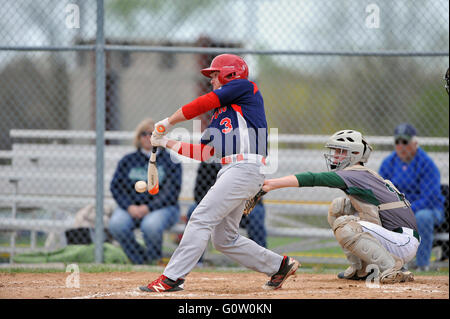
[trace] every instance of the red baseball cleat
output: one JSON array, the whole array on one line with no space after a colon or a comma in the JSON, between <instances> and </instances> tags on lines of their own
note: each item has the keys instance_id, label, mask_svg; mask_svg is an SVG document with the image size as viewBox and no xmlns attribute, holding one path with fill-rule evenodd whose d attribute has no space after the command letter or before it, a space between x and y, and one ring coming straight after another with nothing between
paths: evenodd
<instances>
[{"instance_id":1,"label":"red baseball cleat","mask_svg":"<svg viewBox=\"0 0 450 319\"><path fill-rule=\"evenodd\" d=\"M280 289L285 280L290 276L294 274L297 269L300 265L300 263L296 260L290 257L286 256L284 256L283 260L280 267L279 271L271 277L270 281L269 281L262 287L265 289L274 289L272 290Z\"/></svg>"},{"instance_id":2,"label":"red baseball cleat","mask_svg":"<svg viewBox=\"0 0 450 319\"><path fill-rule=\"evenodd\" d=\"M141 290L147 292L166 292L179 291L183 290L184 279L178 279L174 281L163 275L160 276L160 277L149 284L146 286L142 286L138 288Z\"/></svg>"}]
</instances>

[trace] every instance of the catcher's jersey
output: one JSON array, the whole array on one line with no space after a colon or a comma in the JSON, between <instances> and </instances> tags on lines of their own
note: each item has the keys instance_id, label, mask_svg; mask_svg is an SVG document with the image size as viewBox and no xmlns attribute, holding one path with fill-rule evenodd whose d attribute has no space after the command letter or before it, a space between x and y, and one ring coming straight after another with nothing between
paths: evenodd
<instances>
[{"instance_id":1,"label":"catcher's jersey","mask_svg":"<svg viewBox=\"0 0 450 319\"><path fill-rule=\"evenodd\" d=\"M229 82L213 92L218 96L221 106L215 109L208 127L202 135L201 143L214 147L215 151L215 157L221 158L229 155L238 154L258 154L263 156L267 156L267 124L265 114L263 98L256 84L246 79L238 79Z\"/></svg>"},{"instance_id":2,"label":"catcher's jersey","mask_svg":"<svg viewBox=\"0 0 450 319\"><path fill-rule=\"evenodd\" d=\"M393 189L386 183L380 179L376 178L374 175L367 171L361 171L343 170L334 172L340 177L341 177L347 186L347 189L343 189L346 194L354 196L361 200L377 206L381 204L395 202L401 200L394 189ZM417 226L414 214L410 207L399 208L379 211L379 216L383 227L389 230L393 230L399 227L407 227L417 231Z\"/></svg>"}]
</instances>

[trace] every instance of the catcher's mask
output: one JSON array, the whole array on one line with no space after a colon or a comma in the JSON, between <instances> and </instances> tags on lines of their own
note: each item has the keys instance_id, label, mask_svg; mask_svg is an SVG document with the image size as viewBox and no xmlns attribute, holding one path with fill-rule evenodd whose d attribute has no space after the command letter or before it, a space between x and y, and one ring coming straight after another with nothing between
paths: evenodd
<instances>
[{"instance_id":1,"label":"catcher's mask","mask_svg":"<svg viewBox=\"0 0 450 319\"><path fill-rule=\"evenodd\" d=\"M249 71L246 62L240 57L235 55L229 54L223 54L217 56L213 59L209 68L202 69L201 72L205 77L211 77L211 73L218 71L219 73L219 82L223 85L235 79L247 79Z\"/></svg>"},{"instance_id":2,"label":"catcher's mask","mask_svg":"<svg viewBox=\"0 0 450 319\"><path fill-rule=\"evenodd\" d=\"M444 77L445 81L445 87L448 94L450 94L449 89L450 91L450 76L449 72L450 68L448 68L446 73Z\"/></svg>"},{"instance_id":3,"label":"catcher's mask","mask_svg":"<svg viewBox=\"0 0 450 319\"><path fill-rule=\"evenodd\" d=\"M327 167L330 171L334 171L341 170L347 167L361 162L366 163L370 155L372 148L367 142L360 132L353 130L341 130L332 135L327 142L325 146L329 152L324 154Z\"/></svg>"}]
</instances>

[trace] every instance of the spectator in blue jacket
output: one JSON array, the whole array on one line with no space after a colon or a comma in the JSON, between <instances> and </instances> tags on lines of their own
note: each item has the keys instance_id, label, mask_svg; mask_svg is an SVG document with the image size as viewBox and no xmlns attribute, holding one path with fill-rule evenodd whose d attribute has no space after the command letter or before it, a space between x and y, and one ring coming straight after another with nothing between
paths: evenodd
<instances>
[{"instance_id":1,"label":"spectator in blue jacket","mask_svg":"<svg viewBox=\"0 0 450 319\"><path fill-rule=\"evenodd\" d=\"M178 199L181 188L182 172L181 164L172 161L168 152L162 148L158 148L157 157L157 165L159 177L159 192L155 195L151 195L146 192L138 194L133 187L138 180L147 180L147 167L152 145L150 141L151 134L154 129L154 123L152 119L145 119L136 127L134 140L135 152L125 155L119 162L110 185L111 192L118 206L115 210L109 222L109 230L113 237L117 240L132 263L137 264L150 263L161 259L162 253L163 232L171 227L179 220L180 212ZM145 248L137 242L133 230L139 227L142 232L145 244Z\"/></svg>"},{"instance_id":2,"label":"spectator in blue jacket","mask_svg":"<svg viewBox=\"0 0 450 319\"><path fill-rule=\"evenodd\" d=\"M416 129L410 124L404 123L397 126L394 131L395 143L395 151L383 160L379 170L379 174L386 179L391 180L398 189L405 194L411 203L411 207L415 214L419 233L421 240L416 256L416 268L420 271L429 270L429 266L434 234L434 226L441 224L444 220L444 204L445 198L442 196L440 186L440 173L437 167L433 161L425 151L419 147L416 135L417 135Z\"/></svg>"}]
</instances>

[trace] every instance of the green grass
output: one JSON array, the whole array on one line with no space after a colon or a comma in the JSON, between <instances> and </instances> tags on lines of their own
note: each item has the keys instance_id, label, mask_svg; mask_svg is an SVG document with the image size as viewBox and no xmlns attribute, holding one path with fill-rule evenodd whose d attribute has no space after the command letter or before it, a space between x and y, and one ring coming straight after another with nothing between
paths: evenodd
<instances>
[{"instance_id":1,"label":"green grass","mask_svg":"<svg viewBox=\"0 0 450 319\"><path fill-rule=\"evenodd\" d=\"M121 272L162 272L165 267L159 266L141 266L137 267L131 265L127 266L86 264L78 264L80 273L98 273ZM345 269L346 265L334 264L325 264L303 263L297 272L301 273L322 274L334 274ZM37 273L66 273L66 265L62 268L24 268L11 266L11 268L6 268L0 269L0 273ZM192 272L213 273L241 273L254 272L244 268L228 268L206 267L194 268ZM449 272L448 268L437 271L436 270L424 272L415 273L416 276L448 276Z\"/></svg>"},{"instance_id":2,"label":"green grass","mask_svg":"<svg viewBox=\"0 0 450 319\"><path fill-rule=\"evenodd\" d=\"M29 238L18 238L20 239L16 239L16 247L31 247L31 243ZM36 247L44 247L45 245L45 239L39 239L39 237L36 241ZM5 247L9 247L10 245L10 241L6 242L4 241L0 241L0 246Z\"/></svg>"},{"instance_id":3,"label":"green grass","mask_svg":"<svg viewBox=\"0 0 450 319\"><path fill-rule=\"evenodd\" d=\"M130 265L92 264L85 264L79 263L80 272L87 273L124 272L162 272L165 267L157 265L144 265L140 266ZM293 251L285 252L301 261L303 257L346 258L340 246L328 247L303 251ZM338 263L308 263L302 262L302 267L298 270L305 273L335 273L346 268L346 264ZM61 263L58 267L45 267L45 263L38 268L20 268L13 265L9 268L0 268L0 273L51 273L66 272L66 264ZM295 237L274 237L270 236L267 238L268 248L271 249L293 243L301 243L302 239ZM194 272L249 272L250 270L245 269L236 264L235 267L212 267L194 268ZM437 276L438 275L449 275L448 267L436 271L432 271L417 273L417 275ZM26 238L22 238L17 245L26 245L30 243ZM221 254L210 246L209 254ZM328 239L316 242L321 243L334 242ZM168 258L164 258L164 262L168 263ZM432 260L435 260L435 256L432 256ZM8 263L9 259L3 261ZM8 244L10 242L1 244Z\"/></svg>"},{"instance_id":4,"label":"green grass","mask_svg":"<svg viewBox=\"0 0 450 319\"><path fill-rule=\"evenodd\" d=\"M30 247L31 243L31 241L29 233L27 233L19 234L21 233L17 234L15 240L17 248L18 247ZM0 246L7 247L10 245L10 234L5 234L7 233L4 232L0 233ZM43 234L37 234L36 239L36 247L43 247L45 246L46 236Z\"/></svg>"},{"instance_id":5,"label":"green grass","mask_svg":"<svg viewBox=\"0 0 450 319\"><path fill-rule=\"evenodd\" d=\"M341 247L324 247L326 248L307 250L308 251L297 252L300 254L309 255L319 257L328 257L341 258L345 258L345 255Z\"/></svg>"},{"instance_id":6,"label":"green grass","mask_svg":"<svg viewBox=\"0 0 450 319\"><path fill-rule=\"evenodd\" d=\"M0 273L58 273L65 272L65 270L52 268L23 268L11 266L11 268L4 268L0 269Z\"/></svg>"},{"instance_id":7,"label":"green grass","mask_svg":"<svg viewBox=\"0 0 450 319\"><path fill-rule=\"evenodd\" d=\"M301 242L301 241L302 240L297 237L273 237L269 236L268 238L267 236L267 245L268 249L272 249L276 247L287 245L292 243Z\"/></svg>"},{"instance_id":8,"label":"green grass","mask_svg":"<svg viewBox=\"0 0 450 319\"><path fill-rule=\"evenodd\" d=\"M16 247L23 248L27 248L31 247L31 243L30 236L29 234L24 235L19 233L16 237L15 242ZM9 247L10 245L10 235L4 232L0 232L0 246L3 247ZM37 248L41 248L45 246L45 235L37 234L36 239L36 246ZM9 262L9 253L0 253L0 263L4 263Z\"/></svg>"},{"instance_id":9,"label":"green grass","mask_svg":"<svg viewBox=\"0 0 450 319\"><path fill-rule=\"evenodd\" d=\"M271 236L267 237L267 248L269 249L273 249L277 247L287 245L292 243L301 242L302 240L297 237L269 237ZM211 246L210 245L209 253L212 254L221 254L220 252L216 250Z\"/></svg>"},{"instance_id":10,"label":"green grass","mask_svg":"<svg viewBox=\"0 0 450 319\"><path fill-rule=\"evenodd\" d=\"M120 272L162 272L165 268L162 266L145 266L123 265L101 264L84 264L78 263L80 273L97 273ZM31 268L26 268L12 265L10 268L0 268L0 273L65 273L66 271L67 263L56 268L47 267ZM207 267L203 267L199 268L194 268L191 272L222 273L231 273L252 272L251 270L240 268L229 268Z\"/></svg>"}]
</instances>

